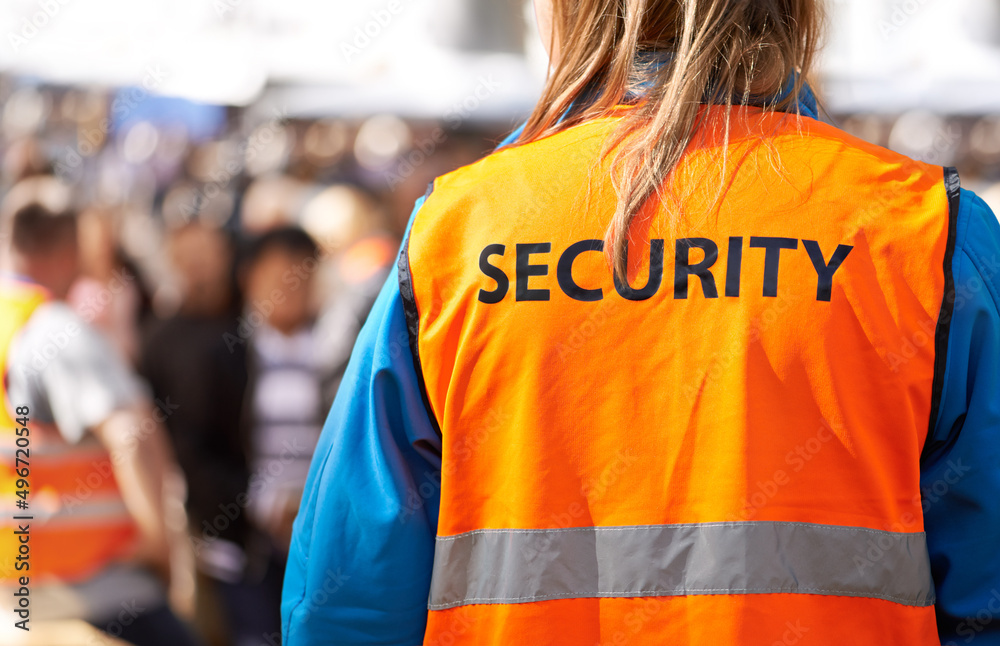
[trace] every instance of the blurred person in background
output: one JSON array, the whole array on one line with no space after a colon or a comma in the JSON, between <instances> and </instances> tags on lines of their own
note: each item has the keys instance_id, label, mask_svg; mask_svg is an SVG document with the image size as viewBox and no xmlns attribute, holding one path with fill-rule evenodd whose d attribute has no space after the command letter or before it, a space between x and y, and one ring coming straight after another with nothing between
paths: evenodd
<instances>
[{"instance_id":1,"label":"blurred person in background","mask_svg":"<svg viewBox=\"0 0 1000 646\"><path fill-rule=\"evenodd\" d=\"M26 136L9 143L5 148L0 165L0 188L8 190L23 179L33 176L46 174L51 172L51 166L47 161L43 152L43 143L39 138Z\"/></svg>"},{"instance_id":2,"label":"blurred person in background","mask_svg":"<svg viewBox=\"0 0 1000 646\"><path fill-rule=\"evenodd\" d=\"M325 407L320 395L323 371L316 358L313 276L318 265L316 244L299 228L283 227L262 234L251 240L239 268L245 306L212 325L213 334L205 337L202 349L193 355L190 347L165 350L173 362L184 361L189 367L176 373L176 380L191 379L190 369L197 363L207 382L186 385L204 398L198 405L211 415L211 425L187 428L182 433L202 439L197 454L203 465L188 465L196 473L188 478L205 504L194 544L205 572L212 576L227 615L233 645L253 646L279 639L281 586L292 521L297 511L305 476L320 430ZM151 354L164 351L162 341L154 341ZM179 343L191 343L191 332L176 337ZM214 257L230 259L232 254L215 251ZM226 477L213 488L208 480Z\"/></svg>"},{"instance_id":3,"label":"blurred person in background","mask_svg":"<svg viewBox=\"0 0 1000 646\"><path fill-rule=\"evenodd\" d=\"M322 396L327 367L318 362L316 330L315 276L320 263L318 246L306 232L296 227L281 227L262 234L251 242L242 273L246 299L242 332L249 346L248 364L250 377L246 409L251 453L250 510L259 527L268 533L276 548L276 570L280 579L291 533L291 525L297 511L310 461L322 426L327 404ZM280 602L280 581L276 581L275 600Z\"/></svg>"},{"instance_id":4,"label":"blurred person in background","mask_svg":"<svg viewBox=\"0 0 1000 646\"><path fill-rule=\"evenodd\" d=\"M339 184L325 188L306 204L302 214L302 225L321 247L321 266L317 274L319 292L324 296L316 326L317 354L320 362L332 371L323 383L323 399L326 410L332 403L358 334L386 278L392 270L399 241L386 232L384 212L375 200L357 187Z\"/></svg>"},{"instance_id":5,"label":"blurred person in background","mask_svg":"<svg viewBox=\"0 0 1000 646\"><path fill-rule=\"evenodd\" d=\"M120 354L132 365L138 365L141 323L149 309L149 299L140 280L136 267L126 259L119 245L114 210L92 207L82 211L78 220L81 274L70 289L66 300L84 320L103 333Z\"/></svg>"},{"instance_id":6,"label":"blurred person in background","mask_svg":"<svg viewBox=\"0 0 1000 646\"><path fill-rule=\"evenodd\" d=\"M279 227L292 226L296 216L302 209L302 204L309 190L309 186L298 180L282 174L273 174L252 181L242 194L240 221L242 230L251 235L258 235Z\"/></svg>"},{"instance_id":7,"label":"blurred person in background","mask_svg":"<svg viewBox=\"0 0 1000 646\"><path fill-rule=\"evenodd\" d=\"M3 272L0 282L0 359L4 365L0 434L5 438L0 469L4 511L0 544L5 555L17 553L17 537L12 534L16 481L14 458L15 417L29 417L30 472L26 512L35 516L30 523L31 560L29 570L17 570L8 562L1 573L4 585L14 585L19 576L30 576L34 619L77 618L138 646L192 645L198 643L168 606L166 588L171 576L170 543L179 536L167 520L170 498L178 489L169 485L176 467L160 422L175 412L168 400L151 403L144 387L106 340L66 305L65 299L79 272L77 218L71 208L68 190L52 177L37 177L13 187L0 208Z\"/></svg>"},{"instance_id":8,"label":"blurred person in background","mask_svg":"<svg viewBox=\"0 0 1000 646\"><path fill-rule=\"evenodd\" d=\"M822 122L807 82L823 25L822 2L535 0L538 21L552 61L547 82L534 112L496 154L437 179L413 212L398 262L362 331L317 448L292 538L282 609L284 644L654 645L877 644L937 646L960 641L1000 645L997 605L1000 570L1000 299L996 284L1000 223L977 195L962 189L956 172L871 145Z\"/></svg>"},{"instance_id":9,"label":"blurred person in background","mask_svg":"<svg viewBox=\"0 0 1000 646\"><path fill-rule=\"evenodd\" d=\"M272 575L269 571L270 541L252 525L246 512L249 471L248 447L241 430L247 375L246 344L227 342L238 334L241 299L235 284L235 244L229 232L195 219L167 232L167 255L179 295L178 311L166 319L152 322L143 340L140 371L158 398L167 398L178 407L165 423L187 482L187 502L197 568L208 579L199 591L199 597L217 599L222 610L227 643L258 646L262 635L276 632ZM199 625L207 635L216 631L217 618L203 613L206 604L199 603Z\"/></svg>"}]
</instances>

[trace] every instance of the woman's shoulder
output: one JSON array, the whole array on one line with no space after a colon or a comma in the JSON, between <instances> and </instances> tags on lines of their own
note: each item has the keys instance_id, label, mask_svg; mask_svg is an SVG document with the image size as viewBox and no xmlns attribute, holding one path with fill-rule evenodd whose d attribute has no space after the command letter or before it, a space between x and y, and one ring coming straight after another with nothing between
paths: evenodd
<instances>
[{"instance_id":1,"label":"woman's shoulder","mask_svg":"<svg viewBox=\"0 0 1000 646\"><path fill-rule=\"evenodd\" d=\"M557 178L562 178L574 170L588 169L593 162L599 158L603 144L614 128L614 119L604 118L583 123L531 142L518 143L513 136L506 139L491 153L471 164L459 168L436 179L433 186L436 193L453 192L459 195L469 192L480 192L485 186L494 185L512 188L525 184L536 184Z\"/></svg>"},{"instance_id":2,"label":"woman's shoulder","mask_svg":"<svg viewBox=\"0 0 1000 646\"><path fill-rule=\"evenodd\" d=\"M799 117L789 115L788 123L781 131L781 137L786 143L793 142L797 138L801 139L801 144L809 147L813 154L832 154L851 158L860 166L866 163L875 164L887 164L905 166L915 170L920 169L936 174L940 174L940 166L933 165L935 149L929 148L923 158L912 157L868 141L848 132L837 124L805 116Z\"/></svg>"}]
</instances>

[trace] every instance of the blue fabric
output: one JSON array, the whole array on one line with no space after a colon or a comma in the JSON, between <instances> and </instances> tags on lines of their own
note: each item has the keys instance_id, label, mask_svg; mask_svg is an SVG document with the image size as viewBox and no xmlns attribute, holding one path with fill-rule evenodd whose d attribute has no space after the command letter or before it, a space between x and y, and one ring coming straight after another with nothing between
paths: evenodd
<instances>
[{"instance_id":1,"label":"blue fabric","mask_svg":"<svg viewBox=\"0 0 1000 646\"><path fill-rule=\"evenodd\" d=\"M804 116L819 120L819 113L817 100L810 86L807 84L802 87L797 105L800 113ZM517 142L526 126L526 122L520 125L497 145L494 152L511 145ZM779 101L785 97L794 87L794 77L789 81L783 93L778 98ZM558 120L561 122L565 115Z\"/></svg>"},{"instance_id":2,"label":"blue fabric","mask_svg":"<svg viewBox=\"0 0 1000 646\"><path fill-rule=\"evenodd\" d=\"M521 135L526 126L526 122L520 125L495 147L494 152L511 145L515 143Z\"/></svg>"},{"instance_id":3,"label":"blue fabric","mask_svg":"<svg viewBox=\"0 0 1000 646\"><path fill-rule=\"evenodd\" d=\"M798 106L800 113L804 116L819 120L819 115L818 104L814 93L808 84L803 86L799 97Z\"/></svg>"},{"instance_id":4,"label":"blue fabric","mask_svg":"<svg viewBox=\"0 0 1000 646\"><path fill-rule=\"evenodd\" d=\"M413 646L423 641L439 501L441 442L426 411L414 366L397 275L394 271L384 286L362 330L317 447L293 533L282 601L282 629L284 646L382 644Z\"/></svg>"},{"instance_id":5,"label":"blue fabric","mask_svg":"<svg viewBox=\"0 0 1000 646\"><path fill-rule=\"evenodd\" d=\"M807 82L801 88L796 105L790 106L789 111L793 111L796 107L801 115L818 120L819 116L818 103L815 95L810 86ZM791 94L798 79L797 74L793 74L788 80L782 92L777 98L770 101L760 101L761 104L765 102L773 104L781 101ZM759 102L755 101L752 103L756 104Z\"/></svg>"},{"instance_id":6,"label":"blue fabric","mask_svg":"<svg viewBox=\"0 0 1000 646\"><path fill-rule=\"evenodd\" d=\"M948 344L946 372L939 416L926 445L921 474L921 484L926 529L937 593L939 626L943 644L1000 645L1000 308L1000 225L986 204L971 192L962 191L957 227L953 269L956 297Z\"/></svg>"}]
</instances>

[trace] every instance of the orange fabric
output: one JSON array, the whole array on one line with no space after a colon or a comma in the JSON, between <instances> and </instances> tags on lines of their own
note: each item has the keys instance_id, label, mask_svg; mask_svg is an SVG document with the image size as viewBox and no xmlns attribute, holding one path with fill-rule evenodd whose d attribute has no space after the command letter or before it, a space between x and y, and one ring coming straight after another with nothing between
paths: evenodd
<instances>
[{"instance_id":1,"label":"orange fabric","mask_svg":"<svg viewBox=\"0 0 1000 646\"><path fill-rule=\"evenodd\" d=\"M371 237L359 241L344 251L341 261L341 272L347 282L353 284L360 284L370 279L380 271L391 265L398 249L398 243L394 244L386 237Z\"/></svg>"},{"instance_id":2,"label":"orange fabric","mask_svg":"<svg viewBox=\"0 0 1000 646\"><path fill-rule=\"evenodd\" d=\"M81 501L106 495L118 495L118 487L113 474L113 468L109 454L100 446L95 444L91 446L82 446L77 450L70 450L55 454L41 454L37 465L31 469L32 479L44 483L44 486L63 493Z\"/></svg>"},{"instance_id":3,"label":"orange fabric","mask_svg":"<svg viewBox=\"0 0 1000 646\"><path fill-rule=\"evenodd\" d=\"M928 428L935 357L934 333L943 297L949 209L942 171L859 141L814 120L745 110L725 154L727 192L718 210L711 209L719 184L721 142L707 137L692 146L658 202L634 231L629 284L642 289L649 274L650 240L664 240L663 285L648 301L629 301L617 294L603 254L584 251L572 265L573 282L585 289L604 289L600 302L573 301L557 282L557 264L565 249L578 241L603 239L615 200L605 166L587 182L614 119L594 121L528 145L510 148L440 179L411 226L409 257L420 327L418 349L431 408L443 432L443 454L439 536L481 529L613 526L752 520L819 523L905 532L923 531L918 462ZM838 644L857 627L849 643L869 643L898 623L892 643L935 643L932 608L912 609L876 601L770 595L762 597L675 600L663 631L628 643L659 643L667 635L693 635L680 643L760 643L775 618L807 616L817 624L807 643ZM531 643L602 643L635 601L585 600L470 608L488 620L493 638L455 643L510 643L531 633ZM699 276L689 276L687 299L674 297L676 239L714 240L719 256L711 270L719 298L707 298ZM526 278L529 290L550 290L547 301L516 300L517 244L551 243L551 252L530 255L530 265L545 265L547 273ZM818 300L818 273L803 241L815 241L828 262L840 244L854 247L834 276L830 302ZM766 249L751 247L751 236L794 239L798 248L781 250L776 297L764 297ZM480 290L494 291L498 283L479 269L481 251L496 243L506 250L488 260L511 282L505 297L494 305L480 301ZM741 238L740 296L725 294L732 238ZM434 644L448 615L469 610L432 611L427 641ZM687 264L700 263L705 253L694 247ZM504 623L505 613L526 619ZM712 626L693 626L698 615ZM694 639L710 629L716 638ZM772 137L759 145L759 131Z\"/></svg>"},{"instance_id":4,"label":"orange fabric","mask_svg":"<svg viewBox=\"0 0 1000 646\"><path fill-rule=\"evenodd\" d=\"M134 523L128 517L115 520L105 520L54 527L38 527L37 523L32 524L30 545L32 554L31 569L27 572L12 572L11 577L28 574L33 580L54 577L67 582L83 581L99 572L110 563L122 559L134 543L136 532ZM11 546L7 554L16 554L16 548Z\"/></svg>"},{"instance_id":5,"label":"orange fabric","mask_svg":"<svg viewBox=\"0 0 1000 646\"><path fill-rule=\"evenodd\" d=\"M131 551L137 532L134 522L121 507L121 499L108 452L96 444L67 445L54 430L37 423L34 411L29 411L29 466L28 509L18 514L34 516L30 521L18 521L6 516L0 520L0 582L26 576L34 580L53 577L69 582L84 579ZM6 509L16 501L17 481L14 458L9 455L16 447L16 407L20 404L8 401L6 376L8 353L13 340L37 307L48 299L44 290L27 284L4 282L0 284L0 363L5 377L0 384L0 437L4 450L4 459L0 467L0 495ZM13 531L26 522L30 525L30 566L28 570L16 568L20 543Z\"/></svg>"},{"instance_id":6,"label":"orange fabric","mask_svg":"<svg viewBox=\"0 0 1000 646\"><path fill-rule=\"evenodd\" d=\"M939 645L933 609L904 607L887 601L788 594L703 596L621 599L574 599L525 604L469 606L430 613L424 646L506 646L524 642L536 646L671 646L678 644L760 646L809 646L874 644Z\"/></svg>"}]
</instances>

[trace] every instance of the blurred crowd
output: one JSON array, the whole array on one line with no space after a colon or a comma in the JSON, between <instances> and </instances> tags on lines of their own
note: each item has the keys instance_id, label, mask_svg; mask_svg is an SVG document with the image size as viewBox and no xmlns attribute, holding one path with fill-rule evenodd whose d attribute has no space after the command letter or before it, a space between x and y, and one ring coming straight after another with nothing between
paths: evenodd
<instances>
[{"instance_id":1,"label":"blurred crowd","mask_svg":"<svg viewBox=\"0 0 1000 646\"><path fill-rule=\"evenodd\" d=\"M397 249L413 204L434 177L482 156L512 124L412 123L388 115L357 121L295 117L285 107L268 112L203 105L151 95L141 88L102 90L48 86L0 76L0 199L56 184L66 189L68 208L75 213L79 265L64 300L86 324L96 329L154 402L184 483L180 495L186 512L171 519L189 539L171 544L171 599L206 644L278 644L280 588L291 532L312 455L356 337L386 277L393 272ZM102 629L100 619L84 617Z\"/></svg>"},{"instance_id":2,"label":"blurred crowd","mask_svg":"<svg viewBox=\"0 0 1000 646\"><path fill-rule=\"evenodd\" d=\"M986 114L944 115L925 110L913 110L900 114L859 114L835 115L832 121L844 130L867 141L933 165L958 167L963 186L974 190L988 203L995 212L1000 213L1000 115L990 113Z\"/></svg>"},{"instance_id":3,"label":"blurred crowd","mask_svg":"<svg viewBox=\"0 0 1000 646\"><path fill-rule=\"evenodd\" d=\"M55 182L66 190L67 209L77 214L75 236L80 259L64 298L79 318L96 331L153 402L178 471L183 509L163 510L183 539L170 544L170 601L206 644L249 646L279 643L279 593L291 532L312 455L356 337L393 264L413 204L434 177L481 157L512 127L512 123L410 122L386 115L357 120L302 117L293 106L230 108L156 96L139 87L116 90L51 86L0 75L0 200ZM917 111L900 116L844 115L836 120L853 134L935 164L958 165L967 181L1000 209L1000 118L989 116L953 120ZM91 587L86 595L110 594L103 587ZM100 617L84 617L102 629Z\"/></svg>"}]
</instances>

